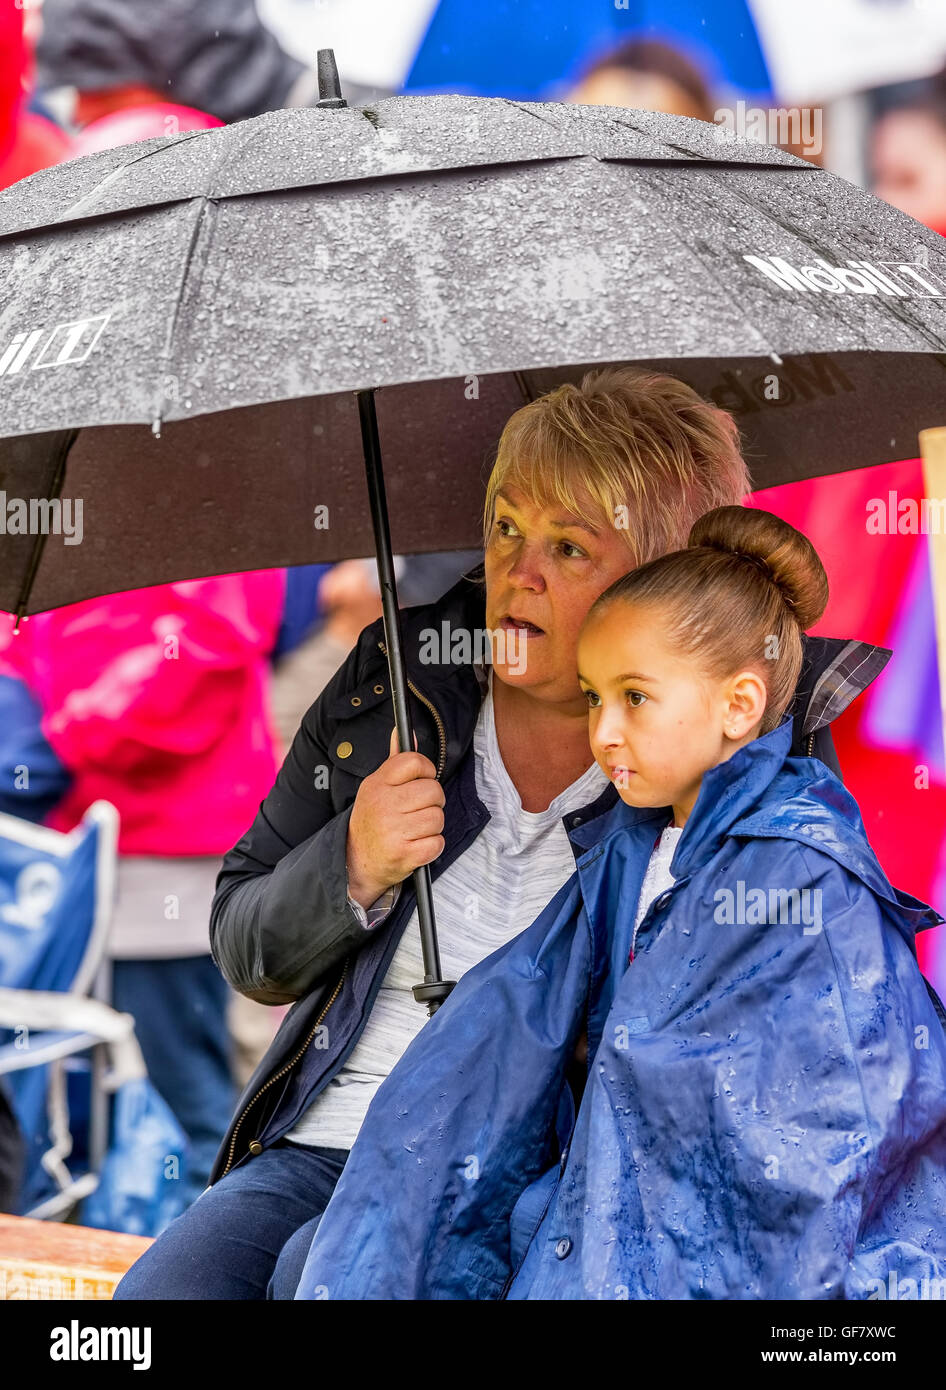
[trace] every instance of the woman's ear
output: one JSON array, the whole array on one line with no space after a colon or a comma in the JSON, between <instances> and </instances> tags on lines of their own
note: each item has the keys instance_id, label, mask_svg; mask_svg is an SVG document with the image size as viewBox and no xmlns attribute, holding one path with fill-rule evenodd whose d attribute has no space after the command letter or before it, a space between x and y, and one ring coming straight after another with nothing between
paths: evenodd
<instances>
[{"instance_id":1,"label":"woman's ear","mask_svg":"<svg viewBox=\"0 0 946 1390\"><path fill-rule=\"evenodd\" d=\"M765 683L757 673L748 669L739 673L727 683L727 702L724 711L724 732L727 737L738 741L745 738L761 723L767 702L767 689Z\"/></svg>"}]
</instances>

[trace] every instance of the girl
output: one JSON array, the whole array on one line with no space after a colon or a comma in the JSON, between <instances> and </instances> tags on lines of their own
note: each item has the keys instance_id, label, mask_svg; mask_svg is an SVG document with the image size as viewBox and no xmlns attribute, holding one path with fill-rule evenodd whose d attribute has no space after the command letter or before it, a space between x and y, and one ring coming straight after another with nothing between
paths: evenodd
<instances>
[{"instance_id":1,"label":"girl","mask_svg":"<svg viewBox=\"0 0 946 1390\"><path fill-rule=\"evenodd\" d=\"M914 933L943 919L889 884L866 838L855 802L820 760L790 756L790 706L801 663L801 633L821 616L828 595L824 570L807 539L770 514L724 506L697 521L686 549L650 562L617 581L591 606L577 652L593 753L621 795L605 835L595 835L574 876L528 930L469 973L380 1090L311 1249L298 1297L597 1298L858 1298L946 1288L946 1038L912 951ZM588 1032L587 1078L576 1119L563 1074L581 1030Z\"/></svg>"}]
</instances>

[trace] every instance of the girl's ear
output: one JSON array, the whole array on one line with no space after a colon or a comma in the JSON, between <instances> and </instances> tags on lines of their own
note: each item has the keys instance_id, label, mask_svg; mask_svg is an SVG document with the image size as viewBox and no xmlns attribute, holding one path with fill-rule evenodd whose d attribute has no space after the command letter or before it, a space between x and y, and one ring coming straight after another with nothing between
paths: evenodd
<instances>
[{"instance_id":1,"label":"girl's ear","mask_svg":"<svg viewBox=\"0 0 946 1390\"><path fill-rule=\"evenodd\" d=\"M737 740L743 739L762 721L767 701L767 688L760 676L752 670L746 670L739 673L728 682L728 698L724 714L724 732L727 737Z\"/></svg>"}]
</instances>

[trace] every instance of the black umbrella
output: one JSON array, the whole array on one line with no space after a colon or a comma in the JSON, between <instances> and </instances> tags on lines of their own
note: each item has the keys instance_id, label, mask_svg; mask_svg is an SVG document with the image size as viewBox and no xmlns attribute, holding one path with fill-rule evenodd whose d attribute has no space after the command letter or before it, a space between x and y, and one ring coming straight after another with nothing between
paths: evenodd
<instances>
[{"instance_id":1,"label":"black umbrella","mask_svg":"<svg viewBox=\"0 0 946 1390\"><path fill-rule=\"evenodd\" d=\"M737 415L756 487L914 455L917 429L937 422L946 374L946 261L939 236L825 170L692 119L608 108L450 96L392 98L358 109L341 101L331 53L321 53L322 108L281 111L217 130L145 142L62 164L0 193L0 527L0 606L21 615L115 590L216 573L342 558L377 547L397 727L401 748L412 747L379 449L384 440L392 529L402 552L469 547L477 542L485 469L507 416L524 402L597 364L637 362L672 371ZM417 992L435 1003L450 986L440 979L427 870L416 876L427 979ZM57 499L82 499L82 534L54 536ZM360 477L367 464L372 531L368 531Z\"/></svg>"}]
</instances>

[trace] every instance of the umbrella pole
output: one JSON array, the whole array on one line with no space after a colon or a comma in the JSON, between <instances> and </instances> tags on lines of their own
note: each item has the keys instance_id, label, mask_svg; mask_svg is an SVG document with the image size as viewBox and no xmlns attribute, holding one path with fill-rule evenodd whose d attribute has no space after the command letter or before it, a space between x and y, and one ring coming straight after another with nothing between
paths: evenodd
<instances>
[{"instance_id":1,"label":"umbrella pole","mask_svg":"<svg viewBox=\"0 0 946 1390\"><path fill-rule=\"evenodd\" d=\"M401 751L414 749L414 733L408 698L408 684L404 656L376 413L373 388L357 391L366 473L374 537L395 722ZM414 986L412 991L418 1002L426 1004L432 1017L456 982L443 980L436 930L429 865L414 870L413 878L416 895L425 976L422 984Z\"/></svg>"}]
</instances>

